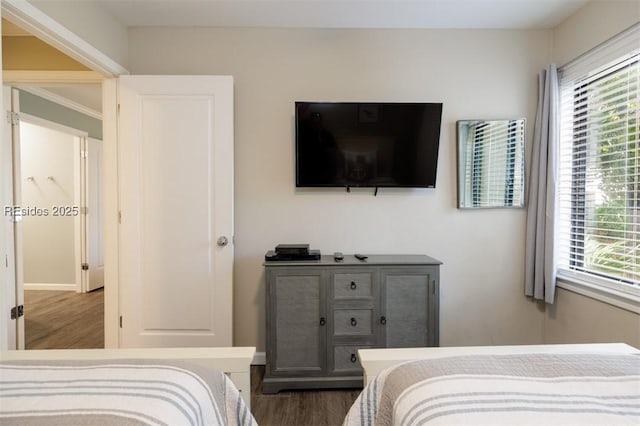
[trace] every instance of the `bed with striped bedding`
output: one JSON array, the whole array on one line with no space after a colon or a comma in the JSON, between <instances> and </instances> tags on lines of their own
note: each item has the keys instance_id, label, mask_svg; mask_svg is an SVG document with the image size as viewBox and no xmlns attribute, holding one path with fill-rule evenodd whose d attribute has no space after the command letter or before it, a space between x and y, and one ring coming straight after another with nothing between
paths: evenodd
<instances>
[{"instance_id":1,"label":"bed with striped bedding","mask_svg":"<svg viewBox=\"0 0 640 426\"><path fill-rule=\"evenodd\" d=\"M203 366L182 361L134 360L82 361L13 361L0 363L0 424L41 425L177 425L256 425L255 421L237 389L225 374Z\"/></svg>"},{"instance_id":2,"label":"bed with striped bedding","mask_svg":"<svg viewBox=\"0 0 640 426\"><path fill-rule=\"evenodd\" d=\"M537 425L640 425L640 356L636 354L521 354L517 355L468 355L406 362L384 370L366 386L351 408L344 422L344 426L385 425Z\"/></svg>"}]
</instances>

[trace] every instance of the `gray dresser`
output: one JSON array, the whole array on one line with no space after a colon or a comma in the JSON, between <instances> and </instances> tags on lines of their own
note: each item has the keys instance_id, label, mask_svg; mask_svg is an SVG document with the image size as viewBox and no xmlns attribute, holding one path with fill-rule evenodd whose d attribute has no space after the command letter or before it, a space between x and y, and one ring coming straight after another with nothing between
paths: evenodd
<instances>
[{"instance_id":1,"label":"gray dresser","mask_svg":"<svg viewBox=\"0 0 640 426\"><path fill-rule=\"evenodd\" d=\"M316 261L273 261L264 263L266 271L266 352L267 361L263 385L263 393L274 393L284 389L362 387L362 369L357 358L357 349L373 347L410 347L439 346L439 261L425 255L373 255L363 261L346 254L344 260L336 263L331 255Z\"/></svg>"}]
</instances>

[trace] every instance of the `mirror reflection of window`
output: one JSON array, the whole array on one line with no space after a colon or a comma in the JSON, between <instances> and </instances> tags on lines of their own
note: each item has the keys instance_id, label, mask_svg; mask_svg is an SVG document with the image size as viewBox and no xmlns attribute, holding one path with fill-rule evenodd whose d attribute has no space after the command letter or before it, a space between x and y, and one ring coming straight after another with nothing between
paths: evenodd
<instances>
[{"instance_id":1,"label":"mirror reflection of window","mask_svg":"<svg viewBox=\"0 0 640 426\"><path fill-rule=\"evenodd\" d=\"M458 121L457 125L458 137L458 208L477 208L524 207L524 145L525 123L524 119L512 119L510 120L470 120Z\"/></svg>"}]
</instances>

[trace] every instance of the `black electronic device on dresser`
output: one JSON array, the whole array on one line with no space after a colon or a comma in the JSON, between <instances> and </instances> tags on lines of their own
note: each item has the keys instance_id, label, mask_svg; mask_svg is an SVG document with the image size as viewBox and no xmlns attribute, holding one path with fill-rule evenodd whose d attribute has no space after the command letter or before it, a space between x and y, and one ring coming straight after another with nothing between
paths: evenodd
<instances>
[{"instance_id":1,"label":"black electronic device on dresser","mask_svg":"<svg viewBox=\"0 0 640 426\"><path fill-rule=\"evenodd\" d=\"M266 261L266 366L262 389L264 393L274 393L284 389L357 388L363 386L363 372L357 356L357 349L367 348L439 346L439 273L440 261L423 255L367 255L363 261L352 255L342 255L341 261L332 254L313 261Z\"/></svg>"},{"instance_id":2,"label":"black electronic device on dresser","mask_svg":"<svg viewBox=\"0 0 640 426\"><path fill-rule=\"evenodd\" d=\"M276 246L275 251L277 254L288 255L307 255L309 252L309 244L280 244Z\"/></svg>"},{"instance_id":3,"label":"black electronic device on dresser","mask_svg":"<svg viewBox=\"0 0 640 426\"><path fill-rule=\"evenodd\" d=\"M319 250L309 250L309 244L280 244L276 246L275 250L268 251L265 255L265 261L311 261L320 259L321 255Z\"/></svg>"}]
</instances>

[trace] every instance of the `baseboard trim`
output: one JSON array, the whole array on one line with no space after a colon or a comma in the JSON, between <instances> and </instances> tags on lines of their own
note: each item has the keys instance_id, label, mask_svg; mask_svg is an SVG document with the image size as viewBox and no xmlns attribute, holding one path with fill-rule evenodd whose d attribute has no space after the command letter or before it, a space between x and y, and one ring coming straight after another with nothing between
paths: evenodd
<instances>
[{"instance_id":1,"label":"baseboard trim","mask_svg":"<svg viewBox=\"0 0 640 426\"><path fill-rule=\"evenodd\" d=\"M44 290L67 291L72 291L76 292L77 288L76 284L54 283L24 283L24 290Z\"/></svg>"},{"instance_id":2,"label":"baseboard trim","mask_svg":"<svg viewBox=\"0 0 640 426\"><path fill-rule=\"evenodd\" d=\"M251 365L266 365L266 353L264 352L256 352L251 363Z\"/></svg>"}]
</instances>

